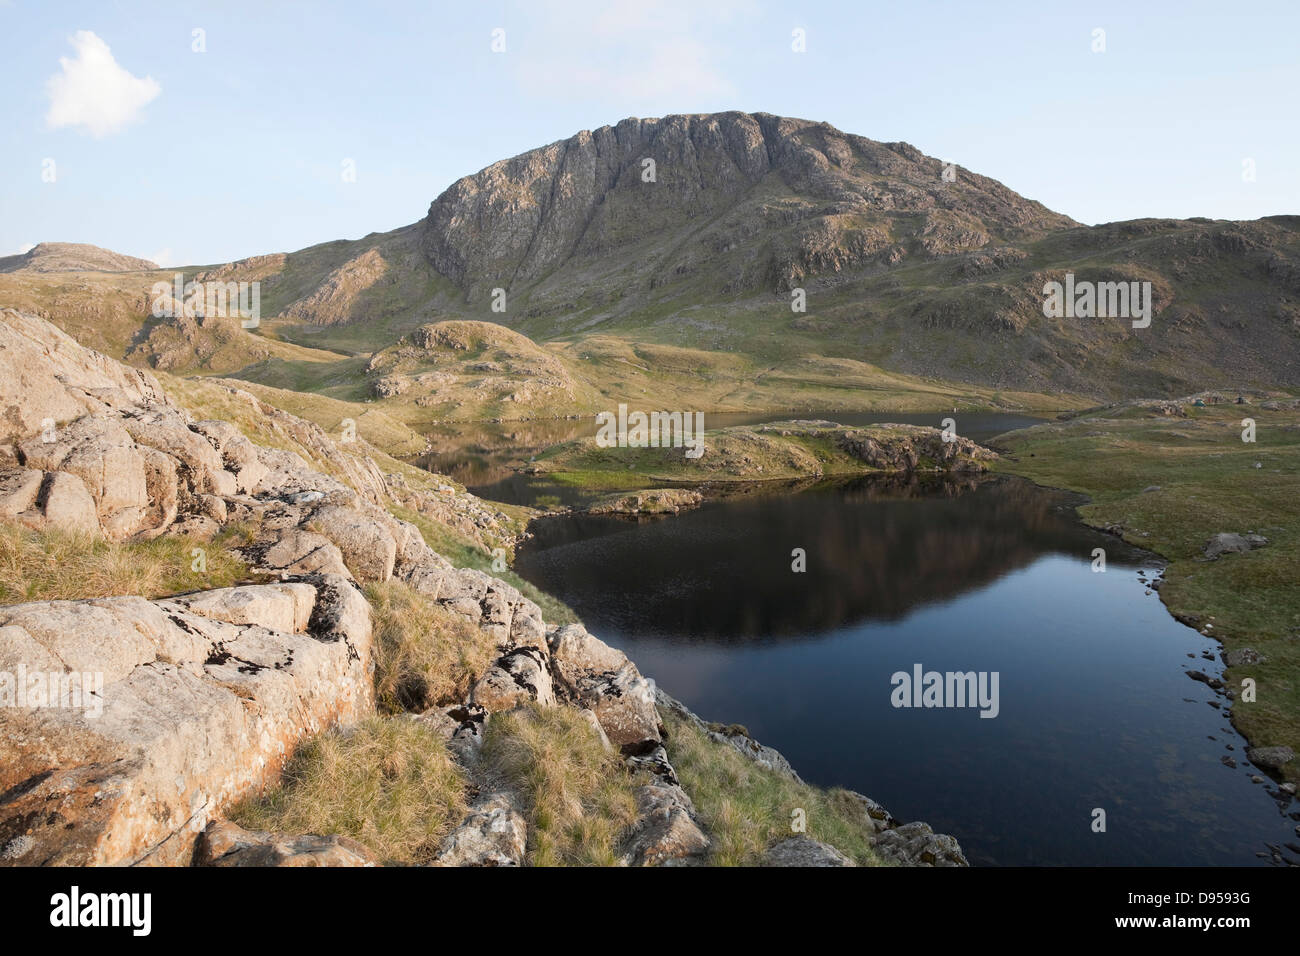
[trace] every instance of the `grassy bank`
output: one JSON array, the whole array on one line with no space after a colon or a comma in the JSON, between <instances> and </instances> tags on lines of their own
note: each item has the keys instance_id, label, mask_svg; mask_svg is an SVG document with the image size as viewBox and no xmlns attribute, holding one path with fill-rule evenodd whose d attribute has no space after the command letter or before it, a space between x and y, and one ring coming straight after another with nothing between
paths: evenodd
<instances>
[{"instance_id":1,"label":"grassy bank","mask_svg":"<svg viewBox=\"0 0 1300 956\"><path fill-rule=\"evenodd\" d=\"M736 426L703 433L696 458L687 457L687 447L601 447L593 437L564 443L538 456L530 469L560 483L591 489L618 491L647 488L656 484L787 480L811 477L827 477L909 470L908 459L919 470L939 470L945 467L938 458L944 448L937 429L900 425L877 425L852 428L826 423L781 422L750 426ZM854 453L854 445L843 442L845 436L872 445L871 452ZM960 466L975 464L966 444L957 456Z\"/></svg>"},{"instance_id":2,"label":"grassy bank","mask_svg":"<svg viewBox=\"0 0 1300 956\"><path fill-rule=\"evenodd\" d=\"M1131 543L1157 552L1170 561L1160 595L1171 612L1222 642L1225 652L1250 648L1264 656L1262 663L1229 667L1225 683L1239 692L1244 678L1256 680L1258 700L1232 702L1232 721L1253 745L1287 745L1300 753L1300 411L1268 411L1256 405L1214 405L1202 407L1184 403L1185 417L1167 416L1155 409L1136 406L1107 409L1007 434L996 441L1008 454L994 466L1044 484L1083 492L1092 500L1079 511L1090 525L1113 528ZM1208 539L1220 532L1263 534L1269 541L1265 547L1208 560L1203 555ZM1242 441L1243 418L1256 420L1256 442ZM1288 780L1300 780L1300 760L1294 760L1283 770Z\"/></svg>"}]
</instances>

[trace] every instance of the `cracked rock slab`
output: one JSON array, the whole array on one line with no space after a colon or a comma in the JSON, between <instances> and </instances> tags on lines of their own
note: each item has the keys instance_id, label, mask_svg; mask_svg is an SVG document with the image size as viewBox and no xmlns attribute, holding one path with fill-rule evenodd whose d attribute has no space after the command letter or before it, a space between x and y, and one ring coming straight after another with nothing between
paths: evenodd
<instances>
[{"instance_id":1,"label":"cracked rock slab","mask_svg":"<svg viewBox=\"0 0 1300 956\"><path fill-rule=\"evenodd\" d=\"M459 826L444 839L434 866L518 866L523 863L527 840L527 824L506 793L494 793L479 798Z\"/></svg>"}]
</instances>

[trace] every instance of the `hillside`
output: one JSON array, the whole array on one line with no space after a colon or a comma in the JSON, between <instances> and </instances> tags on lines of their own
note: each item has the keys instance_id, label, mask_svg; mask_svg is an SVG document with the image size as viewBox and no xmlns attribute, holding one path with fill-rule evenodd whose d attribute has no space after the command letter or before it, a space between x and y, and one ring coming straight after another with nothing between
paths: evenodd
<instances>
[{"instance_id":1,"label":"hillside","mask_svg":"<svg viewBox=\"0 0 1300 956\"><path fill-rule=\"evenodd\" d=\"M1138 396L1172 396L1209 388L1300 387L1300 216L1276 216L1251 222L1146 219L1088 227L1020 196L995 180L924 155L907 143L881 143L819 123L760 114L720 113L622 121L523 153L456 181L432 202L423 220L390 232L182 271L201 279L261 282L263 322L257 333L145 316L146 275L18 272L0 276L0 302L44 315L133 364L184 373L221 373L265 385L381 403L406 421L579 414L622 399L717 411L1068 407ZM566 386L506 402L509 391L443 388L429 375L393 395L363 370L389 361L422 325L456 319L496 323L527 337ZM1135 329L1127 318L1045 318L1043 286L1068 274L1083 282L1150 282L1151 325ZM462 385L482 377L482 371L452 367L464 354L448 356L439 368ZM108 308L119 331L106 337L96 320ZM796 289L807 298L804 312L791 309ZM299 355L274 343L309 347Z\"/></svg>"},{"instance_id":2,"label":"hillside","mask_svg":"<svg viewBox=\"0 0 1300 956\"><path fill-rule=\"evenodd\" d=\"M35 272L40 273L63 272L137 272L158 270L160 266L149 260L128 256L88 244L57 242L45 242L38 244L26 252L15 256L0 257L0 272Z\"/></svg>"}]
</instances>

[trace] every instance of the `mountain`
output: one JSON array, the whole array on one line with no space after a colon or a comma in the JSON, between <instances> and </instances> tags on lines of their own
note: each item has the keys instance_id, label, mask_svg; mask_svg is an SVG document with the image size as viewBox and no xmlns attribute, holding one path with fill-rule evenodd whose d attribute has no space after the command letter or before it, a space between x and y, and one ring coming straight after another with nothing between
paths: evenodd
<instances>
[{"instance_id":1,"label":"mountain","mask_svg":"<svg viewBox=\"0 0 1300 956\"><path fill-rule=\"evenodd\" d=\"M627 120L536 149L459 180L434 201L422 226L421 247L436 270L473 294L488 286L526 287L532 301L572 298L571 280L579 280L588 296L682 283L697 275L714 283L713 297L760 289L788 289L808 277L893 265L913 256L932 258L995 244L1030 241L1077 223L1017 194L993 180L954 168L945 182L944 165L904 143L881 143L840 132L829 125L762 114L727 113Z\"/></svg>"},{"instance_id":2,"label":"mountain","mask_svg":"<svg viewBox=\"0 0 1300 956\"><path fill-rule=\"evenodd\" d=\"M405 419L522 417L583 412L619 399L712 410L926 409L973 405L1059 407L1140 396L1182 395L1207 389L1300 387L1300 216L1277 216L1250 222L1150 219L1086 227L980 174L927 157L906 143L882 143L806 120L731 112L622 121L523 153L458 180L432 201L424 219L394 231L182 271L199 279L260 282L263 323L257 331L146 317L137 276L96 274L90 282L24 271L0 277L0 302L63 321L67 313L91 336L106 282L133 292L115 299L115 334L94 343L131 362L175 371L218 371L270 386L320 392L342 400L376 400ZM1045 287L1069 276L1082 283L1136 283L1150 292L1151 324L1135 329L1130 319L1045 316ZM411 349L420 328L466 319L503 325L532 343L474 333L472 349ZM518 390L500 378L536 348L548 388ZM128 301L140 304L133 321L119 316Z\"/></svg>"},{"instance_id":3,"label":"mountain","mask_svg":"<svg viewBox=\"0 0 1300 956\"><path fill-rule=\"evenodd\" d=\"M15 272L57 273L62 272L134 272L159 270L160 266L149 260L128 256L88 244L57 242L38 243L27 252L14 256L0 257L0 273Z\"/></svg>"}]
</instances>

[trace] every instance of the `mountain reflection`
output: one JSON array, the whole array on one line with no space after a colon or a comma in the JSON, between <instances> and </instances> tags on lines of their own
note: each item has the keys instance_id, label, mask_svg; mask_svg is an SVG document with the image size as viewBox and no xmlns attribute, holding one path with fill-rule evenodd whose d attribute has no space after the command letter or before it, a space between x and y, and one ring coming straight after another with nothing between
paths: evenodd
<instances>
[{"instance_id":1,"label":"mountain reflection","mask_svg":"<svg viewBox=\"0 0 1300 956\"><path fill-rule=\"evenodd\" d=\"M1066 553L1090 562L1092 548L1105 547L1109 562L1139 561L1139 553L1077 523L1070 496L1007 477L940 479L873 477L818 485L801 493L730 497L677 516L649 519L585 516L545 519L534 524L535 538L519 550L516 567L525 578L568 602L597 634L603 626L627 634L713 642L799 639L867 620L894 620L923 604L943 601L986 585L1048 553ZM791 569L793 548L806 550L808 570L798 574Z\"/></svg>"}]
</instances>

